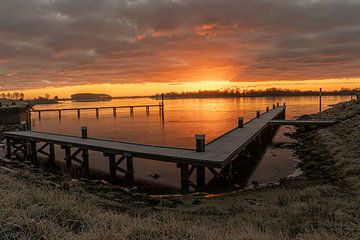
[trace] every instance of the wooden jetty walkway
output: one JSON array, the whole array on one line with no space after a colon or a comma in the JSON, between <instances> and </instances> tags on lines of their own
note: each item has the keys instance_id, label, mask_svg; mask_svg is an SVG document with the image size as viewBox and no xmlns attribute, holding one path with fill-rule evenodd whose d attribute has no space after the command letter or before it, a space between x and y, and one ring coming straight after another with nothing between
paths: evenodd
<instances>
[{"instance_id":1,"label":"wooden jetty walkway","mask_svg":"<svg viewBox=\"0 0 360 240\"><path fill-rule=\"evenodd\" d=\"M113 111L113 116L117 116L117 109L129 109L130 111L130 115L134 115L134 109L137 108L145 108L146 110L146 114L149 114L150 110L150 108L159 108L159 112L162 113L164 112L164 102L160 102L159 104L142 105L126 106L113 106L95 107L75 108L52 109L32 109L31 112L36 113L38 114L38 118L41 119L41 114L44 112L58 112L58 116L60 120L62 116L62 112L67 111L72 111L77 112L77 116L80 120L81 115L81 111L85 111L94 110L97 118L99 117L99 111L105 109L112 109Z\"/></svg>"},{"instance_id":2,"label":"wooden jetty walkway","mask_svg":"<svg viewBox=\"0 0 360 240\"><path fill-rule=\"evenodd\" d=\"M86 177L89 172L89 151L96 151L101 152L108 158L109 164L109 170L111 179L115 179L118 172L123 173L131 182L134 177L133 158L140 158L145 161L147 159L170 162L176 163L181 172L181 186L183 192L188 192L190 186L196 186L199 190L205 186L205 167L216 176L222 174L231 178L232 162L239 154L248 155L255 151L275 134L277 127L269 123L277 119L285 119L285 106L276 105L270 110L268 106L263 114L257 110L255 118L244 124L243 118L238 118L238 126L234 129L206 144L205 143L205 134L198 134L195 136L196 148L192 149L156 146L91 138L87 137L87 128L83 127L81 137L39 132L29 131L5 132L7 158L10 158L18 152L22 152L25 159L32 161L34 164L38 163L38 154L42 154L48 157L51 163L55 163L55 145L61 146L65 153L65 164L67 172L70 173L73 166L72 161L81 164L82 172ZM194 172L196 172L196 184L189 181ZM126 161L126 169L119 166ZM214 169L220 169L220 171Z\"/></svg>"}]
</instances>

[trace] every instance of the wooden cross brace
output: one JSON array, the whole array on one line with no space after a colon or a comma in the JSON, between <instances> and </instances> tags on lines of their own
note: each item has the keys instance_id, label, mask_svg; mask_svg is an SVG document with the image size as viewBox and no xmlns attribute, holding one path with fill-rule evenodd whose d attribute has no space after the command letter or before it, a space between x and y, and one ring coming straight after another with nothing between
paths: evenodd
<instances>
[{"instance_id":1,"label":"wooden cross brace","mask_svg":"<svg viewBox=\"0 0 360 240\"><path fill-rule=\"evenodd\" d=\"M67 173L71 173L72 165L72 160L74 160L76 162L81 164L83 172L83 174L86 178L89 173L89 157L88 150L86 149L80 149L82 148L77 149L74 153L71 153L71 146L61 146L61 148L65 150L65 154L66 170L69 172ZM82 156L83 161L77 157L81 152L83 153Z\"/></svg>"},{"instance_id":2,"label":"wooden cross brace","mask_svg":"<svg viewBox=\"0 0 360 240\"><path fill-rule=\"evenodd\" d=\"M26 149L25 151L26 145L23 143L16 143L14 142L12 146L14 149L14 151L12 153L14 154L20 151L24 153L25 155Z\"/></svg>"},{"instance_id":3,"label":"wooden cross brace","mask_svg":"<svg viewBox=\"0 0 360 240\"><path fill-rule=\"evenodd\" d=\"M111 180L115 180L117 171L121 172L122 173L131 181L133 181L134 176L133 163L133 158L131 154L132 153L123 153L123 154L116 162L116 155L111 153L104 153L105 158L106 157L109 157L109 168L110 176ZM126 159L126 169L124 169L120 167L121 163L125 161Z\"/></svg>"},{"instance_id":4,"label":"wooden cross brace","mask_svg":"<svg viewBox=\"0 0 360 240\"><path fill-rule=\"evenodd\" d=\"M37 152L42 154L46 156L50 156L50 153L44 151L45 148L51 145L49 143L45 143L44 145L37 150Z\"/></svg>"}]
</instances>

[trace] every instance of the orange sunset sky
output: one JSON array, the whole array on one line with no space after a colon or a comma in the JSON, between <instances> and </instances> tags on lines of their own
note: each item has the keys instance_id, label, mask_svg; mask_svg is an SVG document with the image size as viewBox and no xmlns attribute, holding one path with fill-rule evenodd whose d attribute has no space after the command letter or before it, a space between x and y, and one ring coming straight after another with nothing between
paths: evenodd
<instances>
[{"instance_id":1,"label":"orange sunset sky","mask_svg":"<svg viewBox=\"0 0 360 240\"><path fill-rule=\"evenodd\" d=\"M114 96L149 95L162 92L179 91L209 90L230 87L258 89L273 87L291 89L316 90L320 87L326 90L360 87L360 1L347 0L187 0L33 0L1 0L0 8L0 91L22 91L28 99L47 93L52 96L67 97L74 93L84 92L107 93Z\"/></svg>"}]
</instances>

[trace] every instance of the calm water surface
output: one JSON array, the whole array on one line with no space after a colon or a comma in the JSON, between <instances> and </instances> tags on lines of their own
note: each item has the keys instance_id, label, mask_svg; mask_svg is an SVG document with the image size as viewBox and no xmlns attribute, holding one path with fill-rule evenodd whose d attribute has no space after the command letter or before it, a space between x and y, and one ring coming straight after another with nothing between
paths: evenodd
<instances>
[{"instance_id":1,"label":"calm water surface","mask_svg":"<svg viewBox=\"0 0 360 240\"><path fill-rule=\"evenodd\" d=\"M319 110L319 97L293 97L267 98L235 98L199 99L188 99L166 100L164 120L160 117L158 108L151 108L148 116L144 108L134 109L134 115L130 116L129 109L117 109L117 116L113 117L112 109L100 110L100 117L96 119L95 110L81 111L81 119L77 119L77 112L63 112L59 121L57 112L42 113L41 120L38 119L37 114L33 114L32 119L33 130L37 131L52 132L73 135L80 135L80 126L88 126L89 137L100 138L148 144L193 148L195 144L194 134L205 133L207 142L236 127L238 117L242 116L247 121L256 116L256 110L265 110L267 106L271 107L274 103L278 102L282 104L286 101L286 117L290 119L304 114L315 113ZM284 132L291 132L294 128L282 127L273 140L273 144L269 145L262 157L247 173L245 181L258 181L262 183L273 182L294 172L296 162L290 149L277 149L279 144L294 141L283 135ZM151 185L158 184L176 188L180 187L180 173L175 164L141 159L134 159L135 178L142 182ZM74 102L68 101L52 105L38 105L35 109L115 106L149 104L158 104L158 101L148 98L138 99L118 99L106 102ZM108 161L100 153L91 153L90 167L104 172L108 171ZM330 105L351 99L349 97L323 97L323 110ZM57 160L63 159L63 152L57 148ZM207 180L211 180L211 174L207 172ZM154 173L161 176L157 179L153 178Z\"/></svg>"}]
</instances>

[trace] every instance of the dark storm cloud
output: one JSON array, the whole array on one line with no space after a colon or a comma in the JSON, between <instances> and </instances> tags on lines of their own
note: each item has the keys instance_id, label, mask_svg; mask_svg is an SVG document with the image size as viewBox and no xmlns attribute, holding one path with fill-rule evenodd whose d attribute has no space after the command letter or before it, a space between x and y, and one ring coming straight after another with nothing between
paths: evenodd
<instances>
[{"instance_id":1,"label":"dark storm cloud","mask_svg":"<svg viewBox=\"0 0 360 240\"><path fill-rule=\"evenodd\" d=\"M324 79L329 78L360 77L360 1L355 0L182 0L28 0L0 0L0 88L57 86L90 83L170 82L194 80L190 77L208 71L230 71L232 81Z\"/></svg>"}]
</instances>

